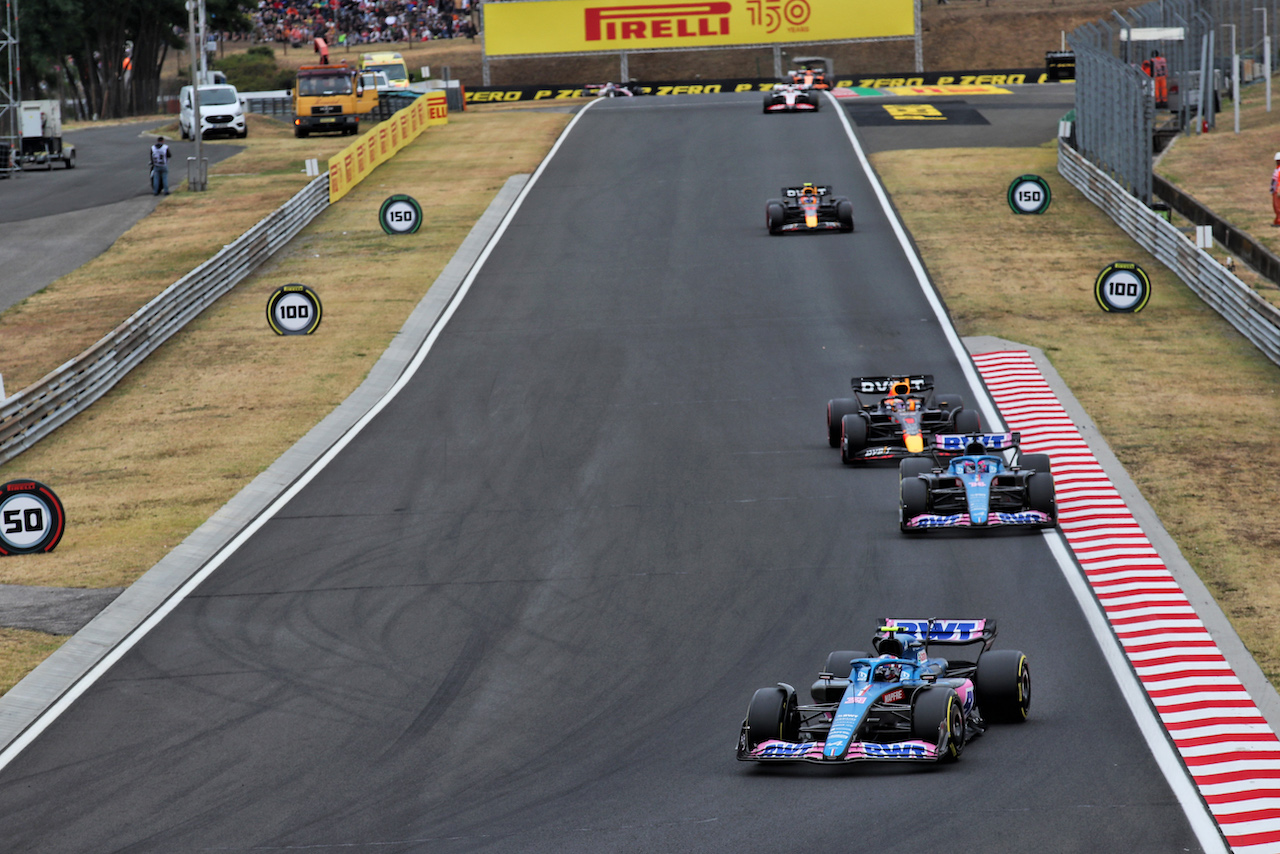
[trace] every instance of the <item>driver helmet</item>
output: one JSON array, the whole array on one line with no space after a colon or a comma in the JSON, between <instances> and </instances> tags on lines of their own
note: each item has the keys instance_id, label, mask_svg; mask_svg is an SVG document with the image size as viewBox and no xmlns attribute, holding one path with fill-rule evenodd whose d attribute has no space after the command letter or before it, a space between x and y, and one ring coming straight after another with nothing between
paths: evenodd
<instances>
[{"instance_id":1,"label":"driver helmet","mask_svg":"<svg viewBox=\"0 0 1280 854\"><path fill-rule=\"evenodd\" d=\"M873 675L873 681L880 682L896 682L900 681L902 672L902 666L897 663L885 663L876 665Z\"/></svg>"}]
</instances>

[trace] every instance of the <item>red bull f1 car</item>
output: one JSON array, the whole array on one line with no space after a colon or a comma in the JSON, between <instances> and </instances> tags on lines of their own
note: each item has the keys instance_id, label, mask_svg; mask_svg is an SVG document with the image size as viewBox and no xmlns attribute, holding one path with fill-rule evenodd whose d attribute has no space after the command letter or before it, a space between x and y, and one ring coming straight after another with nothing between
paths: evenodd
<instances>
[{"instance_id":1,"label":"red bull f1 car","mask_svg":"<svg viewBox=\"0 0 1280 854\"><path fill-rule=\"evenodd\" d=\"M885 619L872 640L875 655L853 650L831 652L810 691L813 703L800 705L794 688L783 683L754 692L738 738L737 757L740 761L839 764L870 760L942 762L958 760L966 745L995 722L1022 722L1030 709L1030 674L1026 656L1018 650L991 650L997 632L994 620Z\"/></svg>"},{"instance_id":2,"label":"red bull f1 car","mask_svg":"<svg viewBox=\"0 0 1280 854\"><path fill-rule=\"evenodd\" d=\"M817 91L789 84L779 84L765 94L763 112L767 113L782 112L816 112L820 110L821 95Z\"/></svg>"},{"instance_id":3,"label":"red bull f1 car","mask_svg":"<svg viewBox=\"0 0 1280 854\"><path fill-rule=\"evenodd\" d=\"M851 382L855 397L829 400L827 407L827 422L829 445L840 448L842 461L849 465L870 461L899 459L911 456L941 453L935 446L934 436L939 433L979 432L981 428L978 412L965 408L962 396L935 394L932 374L876 377L854 377Z\"/></svg>"},{"instance_id":4,"label":"red bull f1 car","mask_svg":"<svg viewBox=\"0 0 1280 854\"><path fill-rule=\"evenodd\" d=\"M947 459L910 458L900 462L900 527L903 532L912 533L935 528L990 528L1005 526L1053 527L1057 523L1055 490L1049 455L1021 453L1019 433L986 434L976 433L967 435L936 435L935 445L940 454L953 454Z\"/></svg>"},{"instance_id":5,"label":"red bull f1 car","mask_svg":"<svg viewBox=\"0 0 1280 854\"><path fill-rule=\"evenodd\" d=\"M843 232L854 231L853 206L848 197L834 196L830 187L806 183L801 186L782 188L782 199L769 199L766 204L766 224L771 234L782 234L790 232L836 230Z\"/></svg>"}]
</instances>

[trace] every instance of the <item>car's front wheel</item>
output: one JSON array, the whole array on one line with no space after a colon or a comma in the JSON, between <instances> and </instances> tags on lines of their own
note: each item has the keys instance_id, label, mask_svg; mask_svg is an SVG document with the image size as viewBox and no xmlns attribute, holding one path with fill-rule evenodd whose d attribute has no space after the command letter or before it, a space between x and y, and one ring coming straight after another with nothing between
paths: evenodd
<instances>
[{"instance_id":1,"label":"car's front wheel","mask_svg":"<svg viewBox=\"0 0 1280 854\"><path fill-rule=\"evenodd\" d=\"M913 736L917 739L942 746L941 761L956 761L963 751L965 739L965 723L963 709L958 695L951 688L931 687L918 690L913 703L911 724Z\"/></svg>"},{"instance_id":2,"label":"car's front wheel","mask_svg":"<svg viewBox=\"0 0 1280 854\"><path fill-rule=\"evenodd\" d=\"M842 435L841 440L841 452L842 462L849 466L857 462L857 453L866 447L868 426L867 421L861 414L856 413L844 416L841 420Z\"/></svg>"},{"instance_id":3,"label":"car's front wheel","mask_svg":"<svg viewBox=\"0 0 1280 854\"><path fill-rule=\"evenodd\" d=\"M750 702L746 718L748 730L747 743L748 749L752 749L768 740L799 741L799 720L794 696L779 686L757 689Z\"/></svg>"}]
</instances>

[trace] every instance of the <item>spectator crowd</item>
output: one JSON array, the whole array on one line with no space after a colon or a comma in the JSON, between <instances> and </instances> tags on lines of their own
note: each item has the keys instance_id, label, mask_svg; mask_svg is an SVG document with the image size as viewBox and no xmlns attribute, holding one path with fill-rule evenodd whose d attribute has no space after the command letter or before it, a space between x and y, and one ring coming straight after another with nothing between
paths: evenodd
<instances>
[{"instance_id":1,"label":"spectator crowd","mask_svg":"<svg viewBox=\"0 0 1280 854\"><path fill-rule=\"evenodd\" d=\"M315 38L323 38L330 45L361 45L382 42L412 42L443 38L474 38L478 31L473 16L477 9L476 0L261 0L252 14L255 40L288 44L293 47L309 46Z\"/></svg>"}]
</instances>

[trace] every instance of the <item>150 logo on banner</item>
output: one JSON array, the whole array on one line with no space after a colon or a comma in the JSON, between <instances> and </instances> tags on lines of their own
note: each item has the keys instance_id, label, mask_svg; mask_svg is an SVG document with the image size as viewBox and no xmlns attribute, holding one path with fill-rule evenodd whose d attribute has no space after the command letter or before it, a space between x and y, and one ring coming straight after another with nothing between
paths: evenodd
<instances>
[{"instance_id":1,"label":"150 logo on banner","mask_svg":"<svg viewBox=\"0 0 1280 854\"><path fill-rule=\"evenodd\" d=\"M755 0L747 0L747 5L753 25L765 26L768 33L777 32L785 18L788 25L788 30L794 32L803 32L809 29L803 26L809 19L811 11L808 0Z\"/></svg>"}]
</instances>

